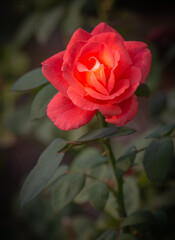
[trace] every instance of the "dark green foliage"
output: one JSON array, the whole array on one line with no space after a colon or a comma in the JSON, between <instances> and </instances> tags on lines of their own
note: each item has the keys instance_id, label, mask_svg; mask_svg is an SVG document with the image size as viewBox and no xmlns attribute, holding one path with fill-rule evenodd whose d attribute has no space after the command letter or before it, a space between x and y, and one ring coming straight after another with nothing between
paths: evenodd
<instances>
[{"instance_id":1,"label":"dark green foliage","mask_svg":"<svg viewBox=\"0 0 175 240\"><path fill-rule=\"evenodd\" d=\"M32 103L31 112L31 120L39 119L45 117L46 115L47 110L47 106L50 101L53 97L58 91L58 90L53 87L54 86L50 84L41 89L35 97Z\"/></svg>"},{"instance_id":2,"label":"dark green foliage","mask_svg":"<svg viewBox=\"0 0 175 240\"><path fill-rule=\"evenodd\" d=\"M60 179L56 184L53 190L52 197L52 204L56 212L58 212L67 205L73 201L73 200L83 187L85 183L85 175L82 173L69 173L60 178Z\"/></svg>"},{"instance_id":3,"label":"dark green foliage","mask_svg":"<svg viewBox=\"0 0 175 240\"><path fill-rule=\"evenodd\" d=\"M91 141L97 140L103 138L107 138L123 136L132 134L133 133L137 131L133 129L128 127L106 127L108 128L104 128L92 131L79 138L75 143L80 143L84 142L85 143Z\"/></svg>"},{"instance_id":4,"label":"dark green foliage","mask_svg":"<svg viewBox=\"0 0 175 240\"><path fill-rule=\"evenodd\" d=\"M145 138L160 138L165 136L169 136L173 131L175 128L175 123L171 123L173 124L169 124L165 126L164 126L153 132L149 135Z\"/></svg>"},{"instance_id":5,"label":"dark green foliage","mask_svg":"<svg viewBox=\"0 0 175 240\"><path fill-rule=\"evenodd\" d=\"M118 178L121 178L132 166L136 156L136 147L134 146L132 146L117 160L116 165L116 169Z\"/></svg>"},{"instance_id":6,"label":"dark green foliage","mask_svg":"<svg viewBox=\"0 0 175 240\"><path fill-rule=\"evenodd\" d=\"M40 193L48 183L51 178L55 172L61 161L64 155L64 153L58 153L58 151L62 149L66 144L66 141L62 139L55 139L41 155L37 163L30 173L27 177L22 187L20 194L21 203L22 207L24 205L30 201Z\"/></svg>"},{"instance_id":7,"label":"dark green foliage","mask_svg":"<svg viewBox=\"0 0 175 240\"><path fill-rule=\"evenodd\" d=\"M148 147L145 152L143 162L145 170L146 173L149 180L158 183L160 183L165 180L166 177L170 168L170 164L173 157L173 143L171 139L172 138L166 137L165 138L159 139L152 142Z\"/></svg>"},{"instance_id":8,"label":"dark green foliage","mask_svg":"<svg viewBox=\"0 0 175 240\"><path fill-rule=\"evenodd\" d=\"M42 73L42 72L41 68L37 68L25 74L17 80L14 84L11 89L13 91L25 91L33 89L43 85L44 84L48 83L48 81L44 76Z\"/></svg>"},{"instance_id":9,"label":"dark green foliage","mask_svg":"<svg viewBox=\"0 0 175 240\"><path fill-rule=\"evenodd\" d=\"M109 189L107 185L105 183L101 182L97 182L92 185L92 186L89 190L89 199L92 205L99 210L102 211L104 210L105 206L109 196Z\"/></svg>"},{"instance_id":10,"label":"dark green foliage","mask_svg":"<svg viewBox=\"0 0 175 240\"><path fill-rule=\"evenodd\" d=\"M122 222L121 227L126 227L130 226L143 224L146 225L154 225L156 220L154 215L151 212L144 210L140 211L134 213L130 215Z\"/></svg>"}]
</instances>

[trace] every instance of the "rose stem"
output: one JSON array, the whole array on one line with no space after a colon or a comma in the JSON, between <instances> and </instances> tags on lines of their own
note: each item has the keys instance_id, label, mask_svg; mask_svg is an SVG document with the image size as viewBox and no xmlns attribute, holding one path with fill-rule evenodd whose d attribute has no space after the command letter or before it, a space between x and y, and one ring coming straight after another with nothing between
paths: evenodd
<instances>
[{"instance_id":1,"label":"rose stem","mask_svg":"<svg viewBox=\"0 0 175 240\"><path fill-rule=\"evenodd\" d=\"M118 178L116 174L116 162L109 139L106 139L104 142L106 153L108 157L109 161L113 171L117 188L117 195L116 197L118 202L119 208L119 213L121 218L122 218L126 217L126 213L124 201L123 188L123 180L122 178ZM100 114L102 121L103 127L108 127L108 125L105 121L103 116Z\"/></svg>"}]
</instances>

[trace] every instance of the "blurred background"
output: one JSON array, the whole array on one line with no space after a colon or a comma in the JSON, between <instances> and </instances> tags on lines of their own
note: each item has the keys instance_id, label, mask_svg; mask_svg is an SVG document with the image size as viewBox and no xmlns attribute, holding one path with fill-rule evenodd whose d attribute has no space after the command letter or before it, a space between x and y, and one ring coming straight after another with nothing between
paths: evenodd
<instances>
[{"instance_id":1,"label":"blurred background","mask_svg":"<svg viewBox=\"0 0 175 240\"><path fill-rule=\"evenodd\" d=\"M80 208L77 204L72 204L66 208L58 215L53 212L48 196L42 194L21 210L19 202L19 194L21 186L26 176L33 167L41 153L54 138L60 136L71 140L76 139L85 132L96 125L96 119L86 126L76 130L64 133L57 129L47 117L41 120L35 121L30 121L30 110L32 101L39 89L23 93L16 93L9 91L12 84L22 75L30 70L41 66L41 62L58 52L64 50L73 32L80 27L88 31L92 30L99 22L104 21L113 27L122 35L125 40L134 40L147 42L153 56L151 72L147 81L152 93L150 99L140 99L139 111L135 119L127 125L137 129L138 133L126 139L113 140L113 143L119 145L121 149L135 142L138 147L145 144L144 136L156 126L174 121L175 117L175 23L174 4L172 0L160 1L155 5L153 1L119 0L5 0L1 6L0 23L1 27L0 42L0 170L0 188L1 193L0 204L1 210L0 225L2 229L3 239L40 240L50 239L73 240L77 239L81 240L91 239L85 233L94 229L93 223L99 218L99 213L86 203ZM139 171L138 176L139 189L135 189L137 184L133 185L140 202L135 199L136 209L142 206L149 206L150 208L166 206L169 222L169 227L159 239L174 239L174 230L172 226L175 221L175 201L174 183L167 187L154 186L149 183L142 171ZM66 155L63 163L69 163L79 150L76 149ZM169 175L170 180L175 180L175 167ZM116 155L121 155L117 150Z\"/></svg>"}]
</instances>

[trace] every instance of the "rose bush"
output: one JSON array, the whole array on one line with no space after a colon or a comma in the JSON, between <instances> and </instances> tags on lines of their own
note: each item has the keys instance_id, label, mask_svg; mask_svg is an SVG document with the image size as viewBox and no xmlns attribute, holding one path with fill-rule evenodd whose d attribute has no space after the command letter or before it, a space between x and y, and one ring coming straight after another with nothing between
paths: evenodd
<instances>
[{"instance_id":1,"label":"rose bush","mask_svg":"<svg viewBox=\"0 0 175 240\"><path fill-rule=\"evenodd\" d=\"M135 117L138 107L138 103L136 95L134 94L139 84L144 83L149 73L151 64L151 54L145 43L136 41L125 41L119 33L105 23L99 23L90 34L82 29L78 29L73 35L65 51L59 52L42 63L42 70L44 75L59 92L55 95L48 105L47 114L57 127L63 130L69 130L78 128L88 123L93 117L98 110L102 113L106 122L122 126Z\"/></svg>"}]
</instances>

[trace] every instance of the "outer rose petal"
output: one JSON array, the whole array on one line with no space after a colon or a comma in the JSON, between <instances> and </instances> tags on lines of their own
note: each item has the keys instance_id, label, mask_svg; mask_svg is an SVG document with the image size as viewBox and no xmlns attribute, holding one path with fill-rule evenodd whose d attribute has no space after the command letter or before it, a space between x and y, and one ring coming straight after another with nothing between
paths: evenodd
<instances>
[{"instance_id":1,"label":"outer rose petal","mask_svg":"<svg viewBox=\"0 0 175 240\"><path fill-rule=\"evenodd\" d=\"M130 41L126 41L125 44L127 48L129 54L133 63L133 65L139 68L140 68L142 75L141 83L144 83L150 71L151 66L151 62L152 58L150 50L147 48L147 44L143 43L144 42Z\"/></svg>"},{"instance_id":2,"label":"outer rose petal","mask_svg":"<svg viewBox=\"0 0 175 240\"><path fill-rule=\"evenodd\" d=\"M68 57L70 48L77 42L80 41L85 41L85 42L91 38L92 36L91 34L80 28L76 31L75 31L71 38L71 39L68 44L66 49L64 59L66 59Z\"/></svg>"},{"instance_id":3,"label":"outer rose petal","mask_svg":"<svg viewBox=\"0 0 175 240\"><path fill-rule=\"evenodd\" d=\"M68 64L73 71L74 68L77 63L77 61L79 57L80 52L82 48L86 43L85 41L77 41L77 42L70 46L66 51L64 57L64 63L62 64Z\"/></svg>"},{"instance_id":4,"label":"outer rose petal","mask_svg":"<svg viewBox=\"0 0 175 240\"><path fill-rule=\"evenodd\" d=\"M109 116L105 118L105 121L109 123L118 125L119 126L123 126L128 122L134 118L137 112L138 106L137 96L133 95L132 96L121 103L120 103L119 107L120 106L122 110L122 113L118 115L110 117Z\"/></svg>"},{"instance_id":5,"label":"outer rose petal","mask_svg":"<svg viewBox=\"0 0 175 240\"><path fill-rule=\"evenodd\" d=\"M68 44L66 50L69 49L72 45L78 41L85 41L89 40L92 36L91 34L80 28L76 30L72 36L71 39Z\"/></svg>"},{"instance_id":6,"label":"outer rose petal","mask_svg":"<svg viewBox=\"0 0 175 240\"><path fill-rule=\"evenodd\" d=\"M66 131L69 130L76 129L88 123L92 119L96 112L97 111L87 111L79 108L72 103L71 100L64 96L60 93L59 93L54 96L54 97L50 102L48 105L47 114L48 116L54 123L58 128Z\"/></svg>"},{"instance_id":7,"label":"outer rose petal","mask_svg":"<svg viewBox=\"0 0 175 240\"><path fill-rule=\"evenodd\" d=\"M100 34L98 33L111 32L115 32L117 31L105 23L101 22L103 23L98 24L93 30L91 33L93 35Z\"/></svg>"},{"instance_id":8,"label":"outer rose petal","mask_svg":"<svg viewBox=\"0 0 175 240\"><path fill-rule=\"evenodd\" d=\"M78 94L71 86L68 90L68 95L71 100L74 104L82 109L90 111L99 110L102 114L110 116L110 115L114 115L122 113L121 112L120 106L117 104L111 104L110 102L100 101L94 101L96 100L90 97L83 97Z\"/></svg>"},{"instance_id":9,"label":"outer rose petal","mask_svg":"<svg viewBox=\"0 0 175 240\"><path fill-rule=\"evenodd\" d=\"M67 96L67 90L69 86L69 85L64 79L62 75L62 73L61 69L63 61L64 51L63 51L59 53L58 53L44 61L45 62L42 62L43 67L42 68L43 75L49 80L51 84L63 94Z\"/></svg>"}]
</instances>

